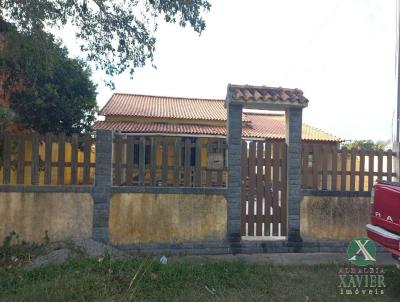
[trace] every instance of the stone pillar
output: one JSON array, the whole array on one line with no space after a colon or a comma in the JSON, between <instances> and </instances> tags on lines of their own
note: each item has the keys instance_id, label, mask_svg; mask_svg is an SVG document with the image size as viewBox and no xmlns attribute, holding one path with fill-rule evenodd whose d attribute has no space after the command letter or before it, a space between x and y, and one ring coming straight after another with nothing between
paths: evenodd
<instances>
[{"instance_id":1,"label":"stone pillar","mask_svg":"<svg viewBox=\"0 0 400 302\"><path fill-rule=\"evenodd\" d=\"M108 225L109 219L109 201L111 196L112 178L113 140L113 132L109 130L96 130L96 160L94 186L92 195L94 200L93 219L93 229L92 236L94 240L100 241L106 243L108 242L109 234L109 229Z\"/></svg>"},{"instance_id":2,"label":"stone pillar","mask_svg":"<svg viewBox=\"0 0 400 302\"><path fill-rule=\"evenodd\" d=\"M227 131L228 155L228 175L227 198L228 205L227 238L230 241L240 241L241 237L240 229L241 223L241 149L242 127L242 105L234 104L228 104Z\"/></svg>"},{"instance_id":3,"label":"stone pillar","mask_svg":"<svg viewBox=\"0 0 400 302\"><path fill-rule=\"evenodd\" d=\"M297 242L302 241L300 234L300 205L302 197L301 186L301 144L302 122L302 108L288 108L286 111L286 132L287 154L287 190L288 212L288 242Z\"/></svg>"}]
</instances>

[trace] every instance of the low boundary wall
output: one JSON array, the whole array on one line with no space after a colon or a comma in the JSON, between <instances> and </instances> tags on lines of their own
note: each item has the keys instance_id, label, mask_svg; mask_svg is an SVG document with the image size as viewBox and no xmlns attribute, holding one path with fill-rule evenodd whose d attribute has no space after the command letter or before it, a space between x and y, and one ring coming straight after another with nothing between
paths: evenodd
<instances>
[{"instance_id":1,"label":"low boundary wall","mask_svg":"<svg viewBox=\"0 0 400 302\"><path fill-rule=\"evenodd\" d=\"M370 220L370 192L340 192L318 191L304 191L304 195L300 206L301 210L301 235L304 240L350 240L357 237L366 237L366 232L365 226Z\"/></svg>"},{"instance_id":2,"label":"low boundary wall","mask_svg":"<svg viewBox=\"0 0 400 302\"><path fill-rule=\"evenodd\" d=\"M289 242L285 240L264 241L228 240L225 236L227 219L226 198L226 188L206 188L132 187L110 187L109 211L108 216L94 217L102 213L94 210L96 194L93 186L45 186L1 185L0 190L0 211L5 218L0 219L0 233L4 237L9 230L21 233L21 239L40 243L47 229L51 240L63 240L71 238L86 238L93 237L94 221L102 219L107 221L107 230L110 234L109 243L123 249L143 254L206 254L249 253L281 253L346 252L348 241L354 235L362 235L362 229L368 212L365 208L369 202L369 193L304 191L303 195L301 219L303 242ZM128 209L137 217L137 207L144 211L141 219L131 219L120 214ZM139 238L134 238L138 229L142 229L147 221L150 226ZM162 215L161 207L173 206L179 209ZM350 220L357 210L361 210L357 219ZM126 235L114 237L123 229ZM156 232L166 227L169 232ZM180 226L185 232L176 231ZM114 209L115 205L123 206L122 208ZM194 220L197 222L188 224L188 220ZM118 228L113 227L113 223L117 223ZM326 222L324 226L320 225L322 221ZM10 208L10 203L16 204ZM182 207L175 204L180 202ZM340 229L346 230L341 233Z\"/></svg>"},{"instance_id":3,"label":"low boundary wall","mask_svg":"<svg viewBox=\"0 0 400 302\"><path fill-rule=\"evenodd\" d=\"M42 243L48 240L57 241L71 239L84 239L91 238L92 234L93 208L93 201L92 197L89 193L73 192L0 192L0 245L4 242L5 238L13 232L17 235L20 242Z\"/></svg>"}]
</instances>

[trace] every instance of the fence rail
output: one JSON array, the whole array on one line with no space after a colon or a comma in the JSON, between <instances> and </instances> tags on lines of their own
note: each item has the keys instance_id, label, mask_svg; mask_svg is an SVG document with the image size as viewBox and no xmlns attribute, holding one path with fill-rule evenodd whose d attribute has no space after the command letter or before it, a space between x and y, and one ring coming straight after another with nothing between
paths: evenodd
<instances>
[{"instance_id":1,"label":"fence rail","mask_svg":"<svg viewBox=\"0 0 400 302\"><path fill-rule=\"evenodd\" d=\"M192 138L172 137L151 137L116 134L114 140L113 184L117 186L174 186L197 187L226 186L226 154L227 148L226 141L220 139L208 140Z\"/></svg>"},{"instance_id":2,"label":"fence rail","mask_svg":"<svg viewBox=\"0 0 400 302\"><path fill-rule=\"evenodd\" d=\"M7 132L0 135L0 145L3 146L1 154L0 168L0 183L5 184L26 184L37 185L41 184L50 185L69 185L92 184L93 180L95 164L94 161L94 152L93 148L94 140L90 135L82 135L74 134L70 137L63 134L56 135L51 133L40 135L36 133L27 134L23 133L9 133Z\"/></svg>"},{"instance_id":3,"label":"fence rail","mask_svg":"<svg viewBox=\"0 0 400 302\"><path fill-rule=\"evenodd\" d=\"M370 191L374 183L377 179L391 181L396 177L393 167L393 157L395 154L392 150L384 151L373 151L361 149L349 149L345 148L339 149L335 146L331 146L314 144L312 145L304 144L302 147L302 184L303 188L317 190L344 191Z\"/></svg>"}]
</instances>

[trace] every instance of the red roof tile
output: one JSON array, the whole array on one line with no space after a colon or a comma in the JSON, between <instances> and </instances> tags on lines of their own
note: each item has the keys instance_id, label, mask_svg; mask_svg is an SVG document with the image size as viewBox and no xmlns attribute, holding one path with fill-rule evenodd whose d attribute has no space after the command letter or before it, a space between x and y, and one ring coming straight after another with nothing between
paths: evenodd
<instances>
[{"instance_id":1,"label":"red roof tile","mask_svg":"<svg viewBox=\"0 0 400 302\"><path fill-rule=\"evenodd\" d=\"M230 101L238 101L244 103L257 103L264 104L262 103L275 104L282 104L292 106L306 107L308 104L308 99L305 98L302 91L298 89L293 89L278 87L255 86L245 85L234 85L230 84L228 87L228 100L230 97Z\"/></svg>"},{"instance_id":2,"label":"red roof tile","mask_svg":"<svg viewBox=\"0 0 400 302\"><path fill-rule=\"evenodd\" d=\"M285 139L285 116L283 115L259 114L251 113L245 113L251 122L250 121L249 125L243 128L243 137L260 137ZM303 123L302 128L302 139L306 140L325 141L334 141L339 142L342 140L338 137L337 137L319 129Z\"/></svg>"},{"instance_id":3,"label":"red roof tile","mask_svg":"<svg viewBox=\"0 0 400 302\"><path fill-rule=\"evenodd\" d=\"M97 121L94 125L94 129L105 129L119 131L123 132L142 133L149 133L172 134L187 134L210 135L217 135L226 136L226 127L220 126L195 125L191 124L156 123L130 122L119 122Z\"/></svg>"},{"instance_id":4,"label":"red roof tile","mask_svg":"<svg viewBox=\"0 0 400 302\"><path fill-rule=\"evenodd\" d=\"M186 98L129 94L125 94L115 93L110 99L100 112L100 115L115 115L122 116L143 117L160 118L183 119L205 120L226 121L227 117L226 109L224 107L224 100L220 99L208 99ZM246 121L244 116L244 121Z\"/></svg>"},{"instance_id":5,"label":"red roof tile","mask_svg":"<svg viewBox=\"0 0 400 302\"><path fill-rule=\"evenodd\" d=\"M95 129L106 129L124 132L141 133L179 134L197 135L214 136L212 135L226 136L226 127L221 126L186 124L160 123L126 122L119 122L97 121L94 126ZM282 115L252 114L246 113L246 117L252 122L243 127L243 137L252 138L260 138L281 139L285 139L285 117ZM327 133L323 131L305 124L303 124L303 130L302 139L305 140L324 141L339 142L340 138Z\"/></svg>"}]
</instances>

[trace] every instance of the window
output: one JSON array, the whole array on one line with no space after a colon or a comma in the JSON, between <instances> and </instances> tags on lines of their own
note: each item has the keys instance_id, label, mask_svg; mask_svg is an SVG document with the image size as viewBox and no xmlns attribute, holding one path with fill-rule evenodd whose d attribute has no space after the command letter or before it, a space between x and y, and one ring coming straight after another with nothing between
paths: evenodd
<instances>
[{"instance_id":1,"label":"window","mask_svg":"<svg viewBox=\"0 0 400 302\"><path fill-rule=\"evenodd\" d=\"M146 144L145 149L145 165L151 164L150 163L151 151L151 146ZM140 147L139 149L139 144L134 144L134 156L133 161L134 159L134 164L139 164L139 153Z\"/></svg>"}]
</instances>

